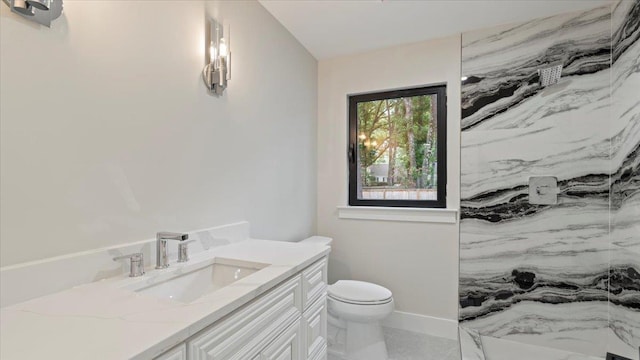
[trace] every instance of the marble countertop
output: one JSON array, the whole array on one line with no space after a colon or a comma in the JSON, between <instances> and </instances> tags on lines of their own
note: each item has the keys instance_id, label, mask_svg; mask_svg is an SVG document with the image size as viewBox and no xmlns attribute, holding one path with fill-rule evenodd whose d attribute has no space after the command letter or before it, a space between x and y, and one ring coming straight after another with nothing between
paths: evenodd
<instances>
[{"instance_id":1,"label":"marble countertop","mask_svg":"<svg viewBox=\"0 0 640 360\"><path fill-rule=\"evenodd\" d=\"M0 359L8 360L42 359L150 359L173 347L329 253L330 247L318 244L306 244L261 240L247 240L238 243L220 247L195 255L187 265L215 257L270 264L262 270L190 303L184 303L137 293L121 288L130 279L125 275L75 287L61 292L27 301L0 309ZM168 271L179 271L183 264L172 263L170 268L161 270L148 269L144 277L152 278Z\"/></svg>"}]
</instances>

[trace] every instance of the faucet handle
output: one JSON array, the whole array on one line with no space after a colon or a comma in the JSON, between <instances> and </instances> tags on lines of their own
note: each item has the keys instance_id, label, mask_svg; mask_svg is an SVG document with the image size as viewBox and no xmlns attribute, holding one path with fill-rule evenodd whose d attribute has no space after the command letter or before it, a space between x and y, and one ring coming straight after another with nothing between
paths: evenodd
<instances>
[{"instance_id":1,"label":"faucet handle","mask_svg":"<svg viewBox=\"0 0 640 360\"><path fill-rule=\"evenodd\" d=\"M188 251L188 244L189 244L195 241L195 240L191 239L193 240L187 240L179 242L178 247L178 261L179 263L183 262L187 262L189 260Z\"/></svg>"},{"instance_id":2,"label":"faucet handle","mask_svg":"<svg viewBox=\"0 0 640 360\"><path fill-rule=\"evenodd\" d=\"M123 259L130 259L130 272L129 277L136 277L141 276L145 274L144 269L144 258L143 253L138 252L140 253L136 253L125 255L114 257L113 260L116 261Z\"/></svg>"}]
</instances>

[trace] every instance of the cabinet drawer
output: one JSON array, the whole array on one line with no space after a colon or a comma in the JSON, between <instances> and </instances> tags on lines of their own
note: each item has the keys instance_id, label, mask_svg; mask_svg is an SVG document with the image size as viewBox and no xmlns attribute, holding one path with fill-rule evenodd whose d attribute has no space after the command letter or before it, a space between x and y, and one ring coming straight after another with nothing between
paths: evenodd
<instances>
[{"instance_id":1,"label":"cabinet drawer","mask_svg":"<svg viewBox=\"0 0 640 360\"><path fill-rule=\"evenodd\" d=\"M301 335L302 331L300 319L293 324L292 324L261 352L260 360L300 360Z\"/></svg>"},{"instance_id":2,"label":"cabinet drawer","mask_svg":"<svg viewBox=\"0 0 640 360\"><path fill-rule=\"evenodd\" d=\"M306 359L312 359L316 354L320 353L322 349L326 349L327 343L327 318L326 297L324 294L321 298L316 300L303 314L302 323L303 321L303 347Z\"/></svg>"},{"instance_id":3,"label":"cabinet drawer","mask_svg":"<svg viewBox=\"0 0 640 360\"><path fill-rule=\"evenodd\" d=\"M179 345L157 357L153 359L155 360L187 360L187 356L186 345L184 343Z\"/></svg>"},{"instance_id":4,"label":"cabinet drawer","mask_svg":"<svg viewBox=\"0 0 640 360\"><path fill-rule=\"evenodd\" d=\"M215 360L236 359L243 360L253 358L258 350L264 346L268 336L281 332L284 328L301 315L301 307L302 299L301 295L300 276L298 275L288 280L261 297L237 311L195 337L187 343L190 360Z\"/></svg>"},{"instance_id":5,"label":"cabinet drawer","mask_svg":"<svg viewBox=\"0 0 640 360\"><path fill-rule=\"evenodd\" d=\"M305 309L312 303L321 296L326 293L327 283L327 259L325 257L310 266L302 272L302 282L303 304L303 309Z\"/></svg>"}]
</instances>

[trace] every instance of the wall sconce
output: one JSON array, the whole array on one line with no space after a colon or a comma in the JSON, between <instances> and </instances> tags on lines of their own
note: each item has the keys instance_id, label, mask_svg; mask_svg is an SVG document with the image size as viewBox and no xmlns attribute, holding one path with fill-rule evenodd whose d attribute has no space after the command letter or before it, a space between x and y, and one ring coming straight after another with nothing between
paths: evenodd
<instances>
[{"instance_id":1,"label":"wall sconce","mask_svg":"<svg viewBox=\"0 0 640 360\"><path fill-rule=\"evenodd\" d=\"M16 13L30 20L46 26L50 28L51 21L57 19L62 14L63 6L63 0L2 0L11 8L12 12Z\"/></svg>"},{"instance_id":2,"label":"wall sconce","mask_svg":"<svg viewBox=\"0 0 640 360\"><path fill-rule=\"evenodd\" d=\"M203 79L210 93L218 96L222 95L227 86L227 81L230 80L230 63L229 34L229 30L225 36L222 24L214 19L210 19L209 25L210 29L209 34L208 63L203 70Z\"/></svg>"}]
</instances>

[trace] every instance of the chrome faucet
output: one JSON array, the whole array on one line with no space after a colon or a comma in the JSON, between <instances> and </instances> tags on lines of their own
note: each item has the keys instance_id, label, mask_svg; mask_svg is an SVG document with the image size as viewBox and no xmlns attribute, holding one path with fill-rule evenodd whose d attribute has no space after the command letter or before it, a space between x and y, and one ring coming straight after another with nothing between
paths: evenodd
<instances>
[{"instance_id":1,"label":"chrome faucet","mask_svg":"<svg viewBox=\"0 0 640 360\"><path fill-rule=\"evenodd\" d=\"M184 241L188 239L189 235L184 233L162 232L158 232L156 236L156 269L163 269L169 266L167 251L167 240L171 240Z\"/></svg>"}]
</instances>

